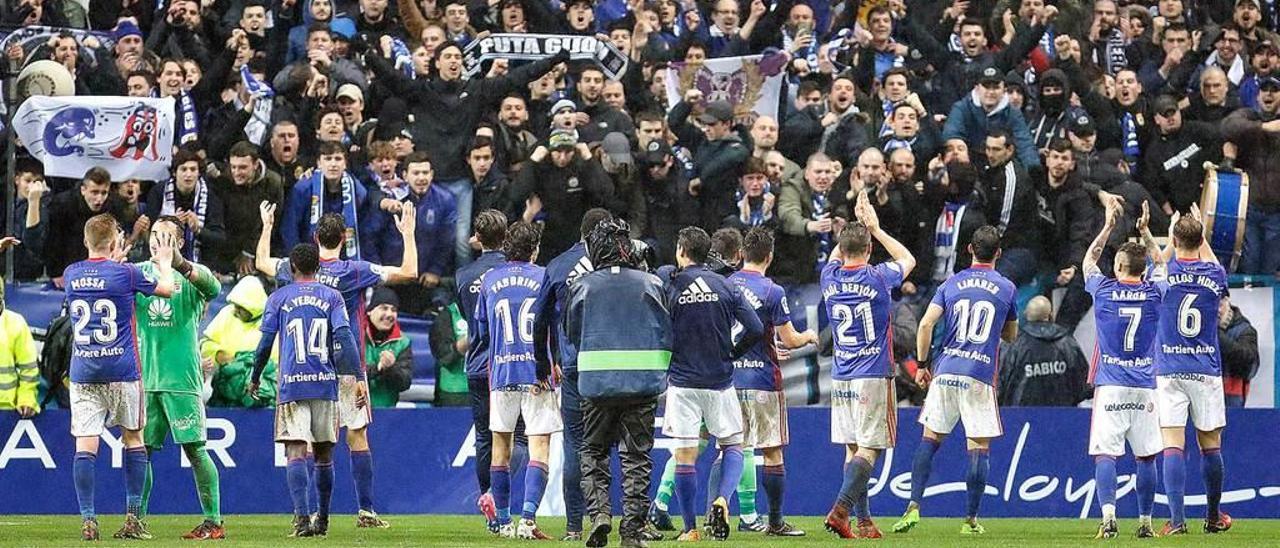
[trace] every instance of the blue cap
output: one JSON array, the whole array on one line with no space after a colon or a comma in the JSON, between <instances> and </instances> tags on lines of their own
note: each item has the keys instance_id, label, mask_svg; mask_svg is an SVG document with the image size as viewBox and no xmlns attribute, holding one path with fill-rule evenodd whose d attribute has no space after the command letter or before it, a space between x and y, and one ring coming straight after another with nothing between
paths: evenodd
<instances>
[{"instance_id":1,"label":"blue cap","mask_svg":"<svg viewBox=\"0 0 1280 548\"><path fill-rule=\"evenodd\" d=\"M330 24L330 29L332 33L343 38L344 39L349 41L356 35L356 26L352 20L345 18L334 18Z\"/></svg>"},{"instance_id":2,"label":"blue cap","mask_svg":"<svg viewBox=\"0 0 1280 548\"><path fill-rule=\"evenodd\" d=\"M142 38L143 34L137 25L132 20L121 20L116 26L112 33L113 40L117 41L129 36L137 36Z\"/></svg>"}]
</instances>

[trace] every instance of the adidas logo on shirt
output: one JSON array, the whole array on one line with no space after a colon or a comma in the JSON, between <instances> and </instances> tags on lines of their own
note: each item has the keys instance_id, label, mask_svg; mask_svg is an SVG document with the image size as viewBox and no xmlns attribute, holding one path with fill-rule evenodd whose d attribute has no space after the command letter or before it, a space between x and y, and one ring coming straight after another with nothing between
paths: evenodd
<instances>
[{"instance_id":1,"label":"adidas logo on shirt","mask_svg":"<svg viewBox=\"0 0 1280 548\"><path fill-rule=\"evenodd\" d=\"M573 269L567 277L566 284L571 284L577 280L580 277L594 270L590 261L587 257L584 256L578 260Z\"/></svg>"},{"instance_id":2,"label":"adidas logo on shirt","mask_svg":"<svg viewBox=\"0 0 1280 548\"><path fill-rule=\"evenodd\" d=\"M719 300L719 295L710 288L702 277L698 277L695 281L682 291L677 300L679 304L686 304L716 302Z\"/></svg>"}]
</instances>

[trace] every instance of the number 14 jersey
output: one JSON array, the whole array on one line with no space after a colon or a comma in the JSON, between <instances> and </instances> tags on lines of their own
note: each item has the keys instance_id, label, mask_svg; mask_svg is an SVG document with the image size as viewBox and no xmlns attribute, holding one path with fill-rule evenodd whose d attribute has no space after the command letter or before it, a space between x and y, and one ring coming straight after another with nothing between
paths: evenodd
<instances>
[{"instance_id":1,"label":"number 14 jersey","mask_svg":"<svg viewBox=\"0 0 1280 548\"><path fill-rule=\"evenodd\" d=\"M935 352L933 374L938 375L949 374L966 376L994 386L998 368L997 358L1001 332L1006 322L1017 317L1014 312L1016 293L1014 284L988 266L977 265L966 269L951 276L938 287L931 302L943 309L945 326L939 351Z\"/></svg>"}]
</instances>

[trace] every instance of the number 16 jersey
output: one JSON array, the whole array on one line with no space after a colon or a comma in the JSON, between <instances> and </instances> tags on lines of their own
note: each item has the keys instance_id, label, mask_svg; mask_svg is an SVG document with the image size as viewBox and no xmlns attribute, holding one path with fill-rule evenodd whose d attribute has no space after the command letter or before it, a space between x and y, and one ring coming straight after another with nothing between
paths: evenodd
<instances>
[{"instance_id":1,"label":"number 16 jersey","mask_svg":"<svg viewBox=\"0 0 1280 548\"><path fill-rule=\"evenodd\" d=\"M139 381L141 372L134 321L134 293L153 295L157 284L156 280L146 275L137 266L103 259L90 259L70 265L63 273L73 335L70 380L76 383L96 383Z\"/></svg>"},{"instance_id":2,"label":"number 16 jersey","mask_svg":"<svg viewBox=\"0 0 1280 548\"><path fill-rule=\"evenodd\" d=\"M489 354L490 388L495 389L509 386L537 383L537 366L534 354L535 346L533 330L536 301L546 272L543 267L528 262L510 261L494 267L482 276L474 317L476 325L472 335L474 341L485 337L489 342Z\"/></svg>"},{"instance_id":3,"label":"number 16 jersey","mask_svg":"<svg viewBox=\"0 0 1280 548\"><path fill-rule=\"evenodd\" d=\"M949 374L966 376L994 387L998 367L997 358L1001 333L1006 322L1016 318L1014 311L1016 291L1014 284L988 266L973 266L951 276L938 287L931 302L943 309L945 325L939 351L935 353L933 373L937 375Z\"/></svg>"}]
</instances>

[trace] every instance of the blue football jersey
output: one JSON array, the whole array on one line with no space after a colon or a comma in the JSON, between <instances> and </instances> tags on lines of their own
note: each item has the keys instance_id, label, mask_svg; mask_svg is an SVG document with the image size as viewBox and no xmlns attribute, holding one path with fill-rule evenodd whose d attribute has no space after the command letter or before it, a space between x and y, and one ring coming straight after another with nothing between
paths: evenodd
<instances>
[{"instance_id":1,"label":"blue football jersey","mask_svg":"<svg viewBox=\"0 0 1280 548\"><path fill-rule=\"evenodd\" d=\"M892 291L903 283L903 273L899 264L895 262L844 267L840 261L829 261L822 269L820 281L826 312L831 323L834 349L832 378L836 380L892 377L894 372L891 338Z\"/></svg>"},{"instance_id":2,"label":"blue football jersey","mask_svg":"<svg viewBox=\"0 0 1280 548\"><path fill-rule=\"evenodd\" d=\"M1218 313L1219 299L1227 293L1227 275L1222 266L1214 262L1175 259L1169 262L1167 277L1156 284L1163 294L1160 317L1156 369L1157 375L1190 374L1221 375L1220 352L1218 337Z\"/></svg>"},{"instance_id":3,"label":"blue football jersey","mask_svg":"<svg viewBox=\"0 0 1280 548\"><path fill-rule=\"evenodd\" d=\"M776 328L791 323L790 313L783 289L760 272L743 270L730 275L729 280L735 284L746 302L756 313L764 327L764 336L741 357L734 361L733 383L736 388L743 389L776 391L781 389L781 373L777 357L775 333ZM735 340L740 332L740 327L735 325Z\"/></svg>"},{"instance_id":4,"label":"blue football jersey","mask_svg":"<svg viewBox=\"0 0 1280 548\"><path fill-rule=\"evenodd\" d=\"M505 255L499 251L486 251L476 260L455 272L455 282L457 286L459 311L464 317L470 330L474 330L476 306L480 289L482 276L493 267L506 261ZM469 337L471 341L466 354L465 370L468 378L487 378L489 355L487 338L477 340Z\"/></svg>"},{"instance_id":5,"label":"blue football jersey","mask_svg":"<svg viewBox=\"0 0 1280 548\"><path fill-rule=\"evenodd\" d=\"M673 337L673 352L668 372L670 385L678 387L701 389L724 389L733 385L734 369L734 332L735 320L744 333L760 334L763 330L759 319L733 284L725 278L702 265L693 265L678 272L667 287L671 309Z\"/></svg>"},{"instance_id":6,"label":"blue football jersey","mask_svg":"<svg viewBox=\"0 0 1280 548\"><path fill-rule=\"evenodd\" d=\"M938 287L930 303L942 307L945 321L943 334L933 367L934 374L946 374L963 375L994 386L998 370L998 352L1002 330L1006 322L1016 319L1015 307L1016 291L1014 284L988 266L973 266L951 276Z\"/></svg>"},{"instance_id":7,"label":"blue football jersey","mask_svg":"<svg viewBox=\"0 0 1280 548\"><path fill-rule=\"evenodd\" d=\"M586 243L579 242L549 262L546 267L546 278L539 299L539 314L543 315L552 327L556 343L555 348L557 362L565 373L577 371L577 350L565 334L562 320L569 286L580 277L595 270L586 254Z\"/></svg>"},{"instance_id":8,"label":"blue football jersey","mask_svg":"<svg viewBox=\"0 0 1280 548\"><path fill-rule=\"evenodd\" d=\"M349 319L356 324L355 333L358 344L363 344L365 309L365 295L367 289L385 281L388 275L385 267L361 260L322 260L318 271L315 276L315 281L338 291L343 299ZM288 259L281 259L277 265L276 278L281 285L293 282L292 273Z\"/></svg>"},{"instance_id":9,"label":"blue football jersey","mask_svg":"<svg viewBox=\"0 0 1280 548\"><path fill-rule=\"evenodd\" d=\"M1154 365L1155 343L1158 330L1161 298L1158 290L1152 282L1127 283L1093 272L1085 278L1085 289L1093 296L1095 321L1097 330L1096 347L1090 374L1090 382L1096 386L1115 386L1145 388L1156 388Z\"/></svg>"},{"instance_id":10,"label":"blue football jersey","mask_svg":"<svg viewBox=\"0 0 1280 548\"><path fill-rule=\"evenodd\" d=\"M490 387L495 389L515 385L537 383L537 366L534 351L535 339L534 335L535 305L545 274L543 267L528 262L510 261L491 268L482 278L475 313L475 326L471 334L472 341L483 338L488 340L489 356Z\"/></svg>"},{"instance_id":11,"label":"blue football jersey","mask_svg":"<svg viewBox=\"0 0 1280 548\"><path fill-rule=\"evenodd\" d=\"M63 274L73 334L70 368L70 381L80 383L126 382L139 380L141 372L134 321L134 301L136 292L153 296L158 281L149 277L137 266L103 259L91 259L72 264L66 268Z\"/></svg>"},{"instance_id":12,"label":"blue football jersey","mask_svg":"<svg viewBox=\"0 0 1280 548\"><path fill-rule=\"evenodd\" d=\"M317 282L301 282L282 287L271 294L265 307L260 329L264 337L278 336L278 355L279 403L310 399L337 400L337 368L333 351L335 332L343 327L351 327L342 296L336 290Z\"/></svg>"}]
</instances>

